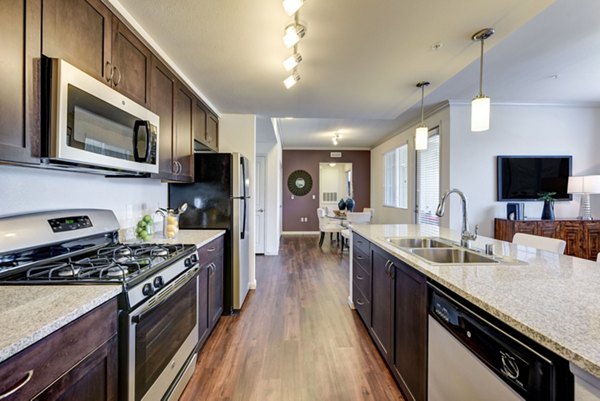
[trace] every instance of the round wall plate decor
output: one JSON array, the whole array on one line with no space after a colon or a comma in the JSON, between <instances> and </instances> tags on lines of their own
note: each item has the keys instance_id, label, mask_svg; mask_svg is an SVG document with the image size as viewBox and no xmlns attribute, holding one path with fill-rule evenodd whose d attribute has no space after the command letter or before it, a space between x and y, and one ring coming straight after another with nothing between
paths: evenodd
<instances>
[{"instance_id":1,"label":"round wall plate decor","mask_svg":"<svg viewBox=\"0 0 600 401\"><path fill-rule=\"evenodd\" d=\"M311 191L313 183L312 178L309 173L303 170L296 170L289 175L287 184L290 191L293 195L298 196L303 196L307 194Z\"/></svg>"}]
</instances>

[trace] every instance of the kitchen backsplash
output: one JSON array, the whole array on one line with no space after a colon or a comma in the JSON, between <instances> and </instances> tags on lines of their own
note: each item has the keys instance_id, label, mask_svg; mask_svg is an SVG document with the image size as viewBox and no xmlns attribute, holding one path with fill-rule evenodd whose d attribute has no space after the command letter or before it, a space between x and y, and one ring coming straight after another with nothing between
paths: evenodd
<instances>
[{"instance_id":1,"label":"kitchen backsplash","mask_svg":"<svg viewBox=\"0 0 600 401\"><path fill-rule=\"evenodd\" d=\"M159 206L166 207L167 203L167 184L153 179L129 178L108 178L98 175L33 168L0 165L0 216L46 210L82 208L95 208L110 209L114 211L122 227L126 227L143 212L143 209L154 210Z\"/></svg>"}]
</instances>

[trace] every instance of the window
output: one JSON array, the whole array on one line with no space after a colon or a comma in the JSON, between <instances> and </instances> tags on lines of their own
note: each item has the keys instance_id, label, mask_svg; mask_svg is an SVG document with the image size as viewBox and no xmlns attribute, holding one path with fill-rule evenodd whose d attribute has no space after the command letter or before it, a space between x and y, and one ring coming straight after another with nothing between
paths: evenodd
<instances>
[{"instance_id":1,"label":"window","mask_svg":"<svg viewBox=\"0 0 600 401\"><path fill-rule=\"evenodd\" d=\"M439 130L436 128L429 131L428 145L426 150L417 152L417 171L416 214L417 212L416 220L418 224L430 224L439 225L440 219L435 214L440 198L439 187L440 165L440 143Z\"/></svg>"},{"instance_id":2,"label":"window","mask_svg":"<svg viewBox=\"0 0 600 401\"><path fill-rule=\"evenodd\" d=\"M384 206L400 208L407 208L408 191L407 184L407 167L408 145L403 145L395 149L384 154Z\"/></svg>"}]
</instances>

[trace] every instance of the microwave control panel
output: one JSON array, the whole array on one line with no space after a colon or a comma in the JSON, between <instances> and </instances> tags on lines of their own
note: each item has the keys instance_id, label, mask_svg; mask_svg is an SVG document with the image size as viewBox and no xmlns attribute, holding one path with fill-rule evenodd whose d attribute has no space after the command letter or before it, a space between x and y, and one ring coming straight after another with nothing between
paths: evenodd
<instances>
[{"instance_id":1,"label":"microwave control panel","mask_svg":"<svg viewBox=\"0 0 600 401\"><path fill-rule=\"evenodd\" d=\"M72 217L67 217L47 220L54 233L61 232L70 231L92 227L92 222L88 216L76 216Z\"/></svg>"}]
</instances>

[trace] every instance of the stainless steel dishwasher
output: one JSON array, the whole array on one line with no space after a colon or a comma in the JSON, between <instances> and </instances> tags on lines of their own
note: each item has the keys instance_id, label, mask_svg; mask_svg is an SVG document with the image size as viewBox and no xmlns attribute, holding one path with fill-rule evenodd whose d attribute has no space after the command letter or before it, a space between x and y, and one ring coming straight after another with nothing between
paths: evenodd
<instances>
[{"instance_id":1,"label":"stainless steel dishwasher","mask_svg":"<svg viewBox=\"0 0 600 401\"><path fill-rule=\"evenodd\" d=\"M428 380L428 401L511 401L515 400L542 401L573 401L573 378L566 361L516 332L486 313L446 290L430 285L429 299Z\"/></svg>"}]
</instances>

